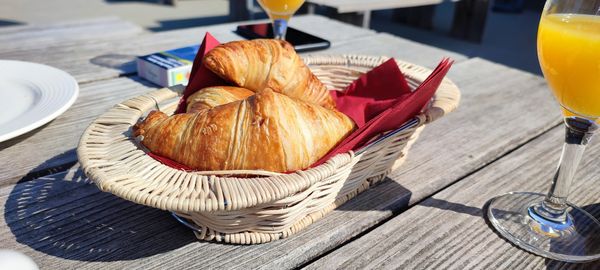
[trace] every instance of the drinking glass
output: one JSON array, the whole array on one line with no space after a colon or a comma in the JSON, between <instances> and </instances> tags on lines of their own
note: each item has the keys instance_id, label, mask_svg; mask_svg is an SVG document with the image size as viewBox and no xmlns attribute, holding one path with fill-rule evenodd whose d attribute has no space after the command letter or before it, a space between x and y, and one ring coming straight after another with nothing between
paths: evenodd
<instances>
[{"instance_id":1,"label":"drinking glass","mask_svg":"<svg viewBox=\"0 0 600 270\"><path fill-rule=\"evenodd\" d=\"M274 38L284 40L286 35L287 25L288 21L293 14L301 7L305 0L258 0L259 3L264 10L265 10L272 22L273 28Z\"/></svg>"},{"instance_id":2,"label":"drinking glass","mask_svg":"<svg viewBox=\"0 0 600 270\"><path fill-rule=\"evenodd\" d=\"M562 261L575 262L589 261L600 258L600 223L590 214L567 201L569 190L585 148L596 130L600 114L600 0L547 0L540 22L538 32L538 58L544 75L556 99L562 108L566 130L565 141L558 167L552 181L548 194L517 192L511 193L494 198L489 202L487 217L496 230L509 241L526 250L541 256Z\"/></svg>"}]
</instances>

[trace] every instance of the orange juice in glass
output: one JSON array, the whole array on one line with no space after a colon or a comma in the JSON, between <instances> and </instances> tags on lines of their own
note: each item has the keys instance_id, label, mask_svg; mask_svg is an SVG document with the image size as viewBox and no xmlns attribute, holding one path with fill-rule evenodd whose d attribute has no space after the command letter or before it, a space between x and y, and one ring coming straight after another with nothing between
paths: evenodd
<instances>
[{"instance_id":1,"label":"orange juice in glass","mask_svg":"<svg viewBox=\"0 0 600 270\"><path fill-rule=\"evenodd\" d=\"M259 3L266 12L272 21L273 24L274 36L277 39L285 39L285 35L287 28L287 22L294 13L301 7L305 0L258 0Z\"/></svg>"},{"instance_id":2,"label":"orange juice in glass","mask_svg":"<svg viewBox=\"0 0 600 270\"><path fill-rule=\"evenodd\" d=\"M600 0L547 0L539 25L538 36L538 56L541 68L552 92L562 108L565 127L565 136L559 163L550 179L552 181L547 193L512 192L492 198L487 205L487 218L500 235L517 246L532 253L551 259L569 262L584 262L600 259L600 222L583 208L578 207L568 201L572 183L579 177L576 173L586 147L599 128L600 110ZM537 100L532 100L532 106L536 106ZM547 162L543 160L532 160L532 162ZM579 192L586 190L584 185Z\"/></svg>"},{"instance_id":3,"label":"orange juice in glass","mask_svg":"<svg viewBox=\"0 0 600 270\"><path fill-rule=\"evenodd\" d=\"M541 68L558 102L562 105L564 114L568 116L580 115L592 119L600 118L600 16L590 15L564 14L550 14L542 17L539 27L538 38L538 52Z\"/></svg>"}]
</instances>

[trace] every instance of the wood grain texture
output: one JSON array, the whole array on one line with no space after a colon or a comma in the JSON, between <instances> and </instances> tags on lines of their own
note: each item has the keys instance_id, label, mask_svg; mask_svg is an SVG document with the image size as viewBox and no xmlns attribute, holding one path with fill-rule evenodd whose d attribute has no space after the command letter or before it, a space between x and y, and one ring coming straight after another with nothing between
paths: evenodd
<instances>
[{"instance_id":1,"label":"wood grain texture","mask_svg":"<svg viewBox=\"0 0 600 270\"><path fill-rule=\"evenodd\" d=\"M124 75L130 75L136 72L135 60L136 56L200 43L206 32L210 32L219 40L223 42L242 39L234 31L239 22L205 27L200 27L156 33L139 35L129 35L116 39L103 40L99 39L83 43L51 43L32 48L5 50L0 50L0 58L7 59L29 61L47 64L64 70L70 73L81 83L118 77ZM334 46L339 42L346 41L375 34L375 32L345 24L320 16L310 15L294 17L291 21L290 25L306 32L325 37L332 42ZM314 25L320 25L316 29Z\"/></svg>"},{"instance_id":2,"label":"wood grain texture","mask_svg":"<svg viewBox=\"0 0 600 270\"><path fill-rule=\"evenodd\" d=\"M570 264L542 258L521 250L510 244L494 232L483 217L486 202L493 197L512 191L547 192L559 158L564 132L563 126L553 129L545 134L505 157L422 202L358 239L310 265L307 269L387 269L391 268L410 269L600 269L600 261L583 264ZM600 167L597 162L597 158L600 154L600 144L593 142L584 156L571 191L570 201L586 209L596 217L600 217Z\"/></svg>"},{"instance_id":3,"label":"wood grain texture","mask_svg":"<svg viewBox=\"0 0 600 270\"><path fill-rule=\"evenodd\" d=\"M128 21L123 20L117 17L102 17L93 19L59 22L61 23L35 24L0 28L0 54L15 50L19 51L36 49L44 49L51 45L62 44L62 45L87 43L114 38L130 38L144 32L142 28Z\"/></svg>"},{"instance_id":4,"label":"wood grain texture","mask_svg":"<svg viewBox=\"0 0 600 270\"><path fill-rule=\"evenodd\" d=\"M71 172L52 175L1 188L0 195L5 196L4 223L0 222L0 235L8 247L22 251L48 267L120 269L180 268L239 269L253 268L276 269L294 268L310 262L322 254L339 246L414 204L491 162L558 123L559 114L542 79L538 77L479 59L474 59L457 64L449 75L463 90L463 101L459 110L426 128L410 152L408 161L391 175L391 179L365 192L291 238L255 246L235 246L194 241L191 233L172 223L167 213L141 207L100 192L94 186L78 187L82 173L74 168ZM523 98L523 89L527 89L528 99ZM43 200L35 200L39 196L45 196Z\"/></svg>"},{"instance_id":5,"label":"wood grain texture","mask_svg":"<svg viewBox=\"0 0 600 270\"><path fill-rule=\"evenodd\" d=\"M0 166L0 186L14 183L28 173L33 173L57 167L59 168L63 165L76 162L75 148L84 129L99 115L120 102L130 97L139 95L156 88L136 77L130 78L120 78L81 85L80 94L73 106L56 119L45 125L21 136L0 143L0 164L14 164L19 166Z\"/></svg>"},{"instance_id":6,"label":"wood grain texture","mask_svg":"<svg viewBox=\"0 0 600 270\"><path fill-rule=\"evenodd\" d=\"M23 250L43 269L79 269L83 267L101 269L112 269L110 262L114 261L139 259L173 250L192 242L193 234L177 223L165 212L124 201L110 194L101 192L83 176L81 171L71 170L48 177L23 182L16 186L0 188L0 196L2 216L0 216L2 247ZM88 262L98 262L95 267Z\"/></svg>"}]
</instances>

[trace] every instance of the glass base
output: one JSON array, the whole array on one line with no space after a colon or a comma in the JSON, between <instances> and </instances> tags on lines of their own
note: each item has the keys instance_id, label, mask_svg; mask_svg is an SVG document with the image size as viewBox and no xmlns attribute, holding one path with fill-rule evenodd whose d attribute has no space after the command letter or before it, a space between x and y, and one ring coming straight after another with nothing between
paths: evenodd
<instances>
[{"instance_id":1,"label":"glass base","mask_svg":"<svg viewBox=\"0 0 600 270\"><path fill-rule=\"evenodd\" d=\"M522 192L515 192L499 196L490 200L487 213L487 218L498 232L509 241L521 248L537 255L552 259L569 262L582 262L595 260L600 258L600 222L584 210L568 203L566 222L558 222L549 220L537 215L534 209L544 200L545 194Z\"/></svg>"}]
</instances>

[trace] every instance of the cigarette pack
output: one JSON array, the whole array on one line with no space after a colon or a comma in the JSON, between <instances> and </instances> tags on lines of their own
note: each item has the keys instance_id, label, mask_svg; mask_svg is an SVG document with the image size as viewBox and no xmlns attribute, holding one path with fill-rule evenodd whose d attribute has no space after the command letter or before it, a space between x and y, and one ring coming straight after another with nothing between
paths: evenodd
<instances>
[{"instance_id":1,"label":"cigarette pack","mask_svg":"<svg viewBox=\"0 0 600 270\"><path fill-rule=\"evenodd\" d=\"M195 45L151 54L143 56L137 57L137 70L139 76L163 87L167 87L180 84L187 84L189 77L193 61L200 45Z\"/></svg>"}]
</instances>

